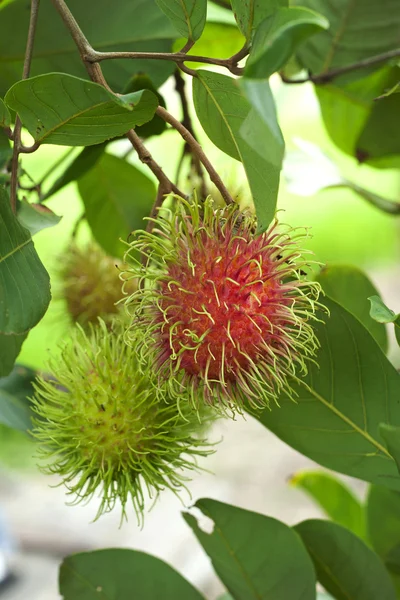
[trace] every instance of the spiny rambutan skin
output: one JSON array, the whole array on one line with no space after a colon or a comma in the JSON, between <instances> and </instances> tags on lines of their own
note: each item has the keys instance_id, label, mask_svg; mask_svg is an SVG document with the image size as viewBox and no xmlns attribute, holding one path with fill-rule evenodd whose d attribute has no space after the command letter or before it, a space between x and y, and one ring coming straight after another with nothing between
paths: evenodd
<instances>
[{"instance_id":1,"label":"spiny rambutan skin","mask_svg":"<svg viewBox=\"0 0 400 600\"><path fill-rule=\"evenodd\" d=\"M131 501L140 522L143 518L145 503L144 489L151 498L165 488L178 492L188 480L182 469L197 470L196 458L210 453L210 448L202 437L205 429L203 420L189 407L178 408L177 404L160 401L149 381L149 374L139 372L136 365L136 349L127 346L124 341L122 328L115 323L113 332L101 321L99 326L90 328L87 334L79 326L71 339L63 348L59 359L49 366L58 381L38 379L33 400L35 414L33 435L40 443L39 455L44 461L43 471L60 475L70 494L75 496L75 503L92 498L97 491L102 499L95 519L112 510L118 499L122 506L122 517L126 516L125 507ZM211 416L209 411L204 419L207 424Z\"/></svg>"},{"instance_id":2,"label":"spiny rambutan skin","mask_svg":"<svg viewBox=\"0 0 400 600\"><path fill-rule=\"evenodd\" d=\"M267 232L255 236L256 224L253 215L241 212L235 205L215 210L210 199L201 206L178 198L174 211L163 210L155 221L152 233L138 232L131 245L131 250L139 250L145 257L145 267L133 260L129 273L140 278L139 289L125 300L133 322L125 338L139 345L142 364L153 363L159 382L166 380L170 396L179 399L190 399L197 405L203 401L221 406L222 410L241 411L244 403L248 403L254 408L267 406L283 392L293 396L290 380L307 372L307 361L313 357L318 345L312 326L318 304L319 285L305 280L304 271L308 265L297 245L300 235L292 230L281 231L276 222Z\"/></svg>"},{"instance_id":3,"label":"spiny rambutan skin","mask_svg":"<svg viewBox=\"0 0 400 600\"><path fill-rule=\"evenodd\" d=\"M118 303L123 297L121 286L120 273L123 267L122 261L108 256L94 241L82 246L74 242L66 249L62 257L62 265L60 270L61 284L61 296L65 299L70 317L73 322L85 326L90 323L96 323L99 317L105 319L114 317L120 310ZM130 292L135 291L136 287L133 280L130 280Z\"/></svg>"}]
</instances>

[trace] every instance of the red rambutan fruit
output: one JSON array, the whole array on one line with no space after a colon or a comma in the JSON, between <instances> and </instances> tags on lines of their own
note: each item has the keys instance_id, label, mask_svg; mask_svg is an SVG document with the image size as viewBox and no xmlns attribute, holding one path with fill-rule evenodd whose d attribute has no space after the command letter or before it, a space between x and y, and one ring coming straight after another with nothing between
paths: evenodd
<instances>
[{"instance_id":1,"label":"red rambutan fruit","mask_svg":"<svg viewBox=\"0 0 400 600\"><path fill-rule=\"evenodd\" d=\"M203 400L226 409L240 411L246 402L253 407L266 407L283 392L293 396L291 379L307 372L307 363L319 346L311 323L316 320L315 312L320 289L318 284L304 279L308 264L298 246L298 239L305 235L290 229L283 231L275 222L267 232L256 236L256 221L250 213L243 213L234 205L216 210L210 199L201 206L178 198L174 211L163 210L155 221L152 233L138 231L127 253L132 265L126 276L137 276L141 283L138 290L127 298L126 303L133 320L126 339L138 341L143 364L151 363L160 380L168 382L169 396L179 400L190 399L197 405ZM147 258L145 267L129 255L131 250L138 250Z\"/></svg>"}]
</instances>

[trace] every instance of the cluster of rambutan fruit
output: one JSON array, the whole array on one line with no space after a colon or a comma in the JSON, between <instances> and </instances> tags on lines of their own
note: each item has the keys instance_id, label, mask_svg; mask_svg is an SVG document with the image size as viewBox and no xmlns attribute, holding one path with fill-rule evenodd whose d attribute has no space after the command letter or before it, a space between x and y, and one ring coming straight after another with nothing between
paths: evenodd
<instances>
[{"instance_id":1,"label":"cluster of rambutan fruit","mask_svg":"<svg viewBox=\"0 0 400 600\"><path fill-rule=\"evenodd\" d=\"M291 396L293 381L307 371L307 363L316 351L317 343L312 326L318 301L319 286L305 279L308 264L298 246L299 235L274 223L268 231L258 234L255 218L235 205L217 209L210 198L201 204L179 198L171 198L168 209L163 207L150 230L134 232L122 264L118 263L92 244L82 249L75 245L64 255L63 292L71 318L77 323L70 339L50 366L55 381L38 379L34 401L36 414L34 434L39 441L47 472L58 473L77 500L88 499L99 491L101 499L98 516L120 502L124 514L128 501L132 503L138 516L142 517L147 496L157 495L166 486L176 492L185 484L188 469L197 469L196 458L212 451L205 438L208 426L216 416L240 413L247 409L261 410L276 404L281 393Z\"/></svg>"}]
</instances>

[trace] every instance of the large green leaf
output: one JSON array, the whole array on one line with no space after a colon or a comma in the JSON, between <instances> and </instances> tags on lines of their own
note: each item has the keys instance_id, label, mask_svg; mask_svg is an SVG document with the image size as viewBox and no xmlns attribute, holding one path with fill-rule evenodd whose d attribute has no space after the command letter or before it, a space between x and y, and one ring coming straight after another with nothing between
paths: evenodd
<instances>
[{"instance_id":1,"label":"large green leaf","mask_svg":"<svg viewBox=\"0 0 400 600\"><path fill-rule=\"evenodd\" d=\"M101 86L92 82L61 73L38 76L18 82L8 92L5 99L8 105L18 113L22 122L37 142L43 143L76 146L99 144L109 139L126 133L130 128L147 122L152 118L158 105L158 97L148 89L121 96L116 96Z\"/></svg>"},{"instance_id":2,"label":"large green leaf","mask_svg":"<svg viewBox=\"0 0 400 600\"><path fill-rule=\"evenodd\" d=\"M5 133L3 129L0 128L0 171L12 157L12 151L10 141Z\"/></svg>"},{"instance_id":3,"label":"large green leaf","mask_svg":"<svg viewBox=\"0 0 400 600\"><path fill-rule=\"evenodd\" d=\"M318 504L331 520L345 527L362 539L366 538L365 512L363 507L360 502L349 488L340 480L327 473L320 471L307 471L298 473L291 478L290 483L296 487L300 488L310 495L313 500Z\"/></svg>"},{"instance_id":4,"label":"large green leaf","mask_svg":"<svg viewBox=\"0 0 400 600\"><path fill-rule=\"evenodd\" d=\"M284 143L277 122L271 93L267 82L251 82L247 93L261 109L257 110L241 90L239 82L234 79L221 74L203 70L199 70L193 82L193 97L197 115L205 131L214 144L227 154L243 163L252 194L257 214L259 231L265 231L274 216L279 183L279 179L283 156ZM260 111L268 112L268 116L260 116ZM267 119L274 125L269 126Z\"/></svg>"},{"instance_id":5,"label":"large green leaf","mask_svg":"<svg viewBox=\"0 0 400 600\"><path fill-rule=\"evenodd\" d=\"M362 324L366 327L386 354L388 347L388 339L385 325L377 322L370 316L370 308L369 297L374 295L378 296L378 291L368 277L359 269L353 266L341 265L337 265L333 264L326 267L320 272L317 278L326 294L340 304L360 320Z\"/></svg>"},{"instance_id":6,"label":"large green leaf","mask_svg":"<svg viewBox=\"0 0 400 600\"><path fill-rule=\"evenodd\" d=\"M29 403L27 397L33 394L33 389L32 382L35 380L36 372L29 368L22 365L16 365L10 375L6 377L0 378L0 423L12 428L27 432L31 427L31 413Z\"/></svg>"},{"instance_id":7,"label":"large green leaf","mask_svg":"<svg viewBox=\"0 0 400 600\"><path fill-rule=\"evenodd\" d=\"M368 535L374 549L381 557L391 572L392 579L399 594L400 592L400 561L398 556L397 563L397 569L394 573L393 554L400 544L400 493L388 489L383 487L372 485L370 487L367 499L366 512Z\"/></svg>"},{"instance_id":8,"label":"large green leaf","mask_svg":"<svg viewBox=\"0 0 400 600\"><path fill-rule=\"evenodd\" d=\"M304 67L314 73L322 73L400 47L400 14L398 0L383 0L379 3L374 0L295 0L295 4L306 7L324 15L330 24L330 28L309 39L299 48L298 57ZM367 74L365 70L346 75L346 79L363 76Z\"/></svg>"},{"instance_id":9,"label":"large green leaf","mask_svg":"<svg viewBox=\"0 0 400 600\"><path fill-rule=\"evenodd\" d=\"M212 520L214 525L212 533L206 533L199 526L194 516L186 513L184 517L212 561L214 569L235 600L315 600L316 596L315 574L310 559L295 532L289 527L277 520L233 506L209 499L201 499L194 504L206 516Z\"/></svg>"},{"instance_id":10,"label":"large green leaf","mask_svg":"<svg viewBox=\"0 0 400 600\"><path fill-rule=\"evenodd\" d=\"M173 25L180 34L187 39L193 41L199 39L203 31L206 22L207 10L207 0L156 0L157 4L170 20Z\"/></svg>"},{"instance_id":11,"label":"large green leaf","mask_svg":"<svg viewBox=\"0 0 400 600\"><path fill-rule=\"evenodd\" d=\"M279 8L288 6L288 0L231 0L232 8L240 30L247 40L250 40L253 30L258 27L261 21L270 15Z\"/></svg>"},{"instance_id":12,"label":"large green leaf","mask_svg":"<svg viewBox=\"0 0 400 600\"><path fill-rule=\"evenodd\" d=\"M336 78L332 84L316 86L317 95L320 103L322 117L327 130L334 143L345 152L363 162L367 162L377 167L389 167L398 165L398 156L400 152L400 127L397 117L400 107L400 94L394 94L379 101L375 100L400 78L400 69L387 66L360 80L341 83Z\"/></svg>"},{"instance_id":13,"label":"large green leaf","mask_svg":"<svg viewBox=\"0 0 400 600\"><path fill-rule=\"evenodd\" d=\"M379 425L384 422L395 425L400 424L400 375L387 359L371 335L356 318L335 302L326 297L325 301L331 316L321 314L322 322L317 324L316 333L321 345L315 364L310 365L308 376L294 388L298 395L295 401L287 397L279 398L280 407L273 407L256 415L259 420L285 442L322 465L345 474L400 490L400 479L395 463L387 450L379 431Z\"/></svg>"},{"instance_id":14,"label":"large green leaf","mask_svg":"<svg viewBox=\"0 0 400 600\"><path fill-rule=\"evenodd\" d=\"M172 40L180 36L153 0L114 0L111 6L109 0L97 0L95 12L92 3L79 0L69 0L68 5L83 31L95 49L99 51L137 51L170 52ZM35 39L34 56L31 71L32 76L55 71L63 72L80 77L88 76L68 30L55 9L51 0L41 0L37 31ZM1 11L0 28L0 95L4 95L8 88L21 78L29 20L29 12L26 8L26 0L16 0ZM150 76L157 88L175 69L174 63L167 61L141 60L119 60L105 61L102 65L103 70L109 84L115 91L121 92L126 82L134 73L145 72Z\"/></svg>"},{"instance_id":15,"label":"large green leaf","mask_svg":"<svg viewBox=\"0 0 400 600\"><path fill-rule=\"evenodd\" d=\"M29 231L22 226L11 210L8 194L0 187L0 334L9 335L26 333L40 321L47 309L50 299L50 290L49 277L35 250Z\"/></svg>"},{"instance_id":16,"label":"large green leaf","mask_svg":"<svg viewBox=\"0 0 400 600\"><path fill-rule=\"evenodd\" d=\"M46 200L72 182L77 180L93 167L104 152L107 145L107 142L101 144L90 146L83 149L56 180L51 186L49 190L41 197L42 202Z\"/></svg>"},{"instance_id":17,"label":"large green leaf","mask_svg":"<svg viewBox=\"0 0 400 600\"><path fill-rule=\"evenodd\" d=\"M144 224L143 218L148 216L156 195L155 185L145 174L129 163L118 157L105 153L98 161L95 166L78 180L78 188L84 204L86 217L97 242L112 256L121 256L127 248L119 239L127 240L132 230L143 228Z\"/></svg>"},{"instance_id":18,"label":"large green leaf","mask_svg":"<svg viewBox=\"0 0 400 600\"><path fill-rule=\"evenodd\" d=\"M385 423L381 423L379 429L381 436L384 440L388 450L395 461L400 474L400 427L394 426L389 425Z\"/></svg>"},{"instance_id":19,"label":"large green leaf","mask_svg":"<svg viewBox=\"0 0 400 600\"><path fill-rule=\"evenodd\" d=\"M0 334L0 377L5 377L9 375L13 368L15 361L21 350L22 345L28 335L26 332L21 334Z\"/></svg>"},{"instance_id":20,"label":"large green leaf","mask_svg":"<svg viewBox=\"0 0 400 600\"><path fill-rule=\"evenodd\" d=\"M322 16L308 9L295 7L291 8L280 8L260 23L256 30L249 58L246 64L245 76L255 78L267 78L275 72L281 69L291 57L297 47L307 38L329 27L328 21Z\"/></svg>"},{"instance_id":21,"label":"large green leaf","mask_svg":"<svg viewBox=\"0 0 400 600\"><path fill-rule=\"evenodd\" d=\"M300 535L314 562L318 579L325 589L337 600L386 600L396 600L396 594L389 576L380 558L371 550L356 536L345 528L332 522L317 520L309 520L301 523L295 527L296 532Z\"/></svg>"},{"instance_id":22,"label":"large green leaf","mask_svg":"<svg viewBox=\"0 0 400 600\"><path fill-rule=\"evenodd\" d=\"M59 576L59 589L63 600L160 600L204 600L203 596L186 580L182 576L166 563L156 557L137 551L125 549L106 549L72 555L66 558L61 565Z\"/></svg>"},{"instance_id":23,"label":"large green leaf","mask_svg":"<svg viewBox=\"0 0 400 600\"><path fill-rule=\"evenodd\" d=\"M7 107L1 98L0 99L0 127L9 127L11 123L11 116L9 111Z\"/></svg>"}]
</instances>

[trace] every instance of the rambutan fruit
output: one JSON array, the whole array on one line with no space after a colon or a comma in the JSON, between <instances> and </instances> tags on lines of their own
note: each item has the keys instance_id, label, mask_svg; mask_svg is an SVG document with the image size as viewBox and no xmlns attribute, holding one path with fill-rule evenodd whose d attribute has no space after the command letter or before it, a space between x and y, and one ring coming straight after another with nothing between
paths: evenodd
<instances>
[{"instance_id":1,"label":"rambutan fruit","mask_svg":"<svg viewBox=\"0 0 400 600\"><path fill-rule=\"evenodd\" d=\"M205 425L189 406L179 409L176 403L161 401L149 381L151 374L137 370L136 349L125 345L122 328L115 322L113 331L102 320L97 327L91 326L86 334L79 325L62 350L59 358L52 362L49 369L56 377L58 381L40 378L34 385L33 409L35 413L33 436L40 443L39 454L44 472L59 475L75 499L72 503L89 500L97 493L101 496L96 518L112 510L118 501L122 507L122 515L126 516L126 503L131 502L141 523L143 517L146 494L151 497L157 496L162 489L168 488L178 493L188 480L187 471L197 469L197 457L207 455L212 451L204 438Z\"/></svg>"},{"instance_id":2,"label":"rambutan fruit","mask_svg":"<svg viewBox=\"0 0 400 600\"><path fill-rule=\"evenodd\" d=\"M88 323L96 323L99 317L105 319L113 318L120 310L118 303L123 296L120 275L123 265L121 260L108 256L94 241L86 244L79 244L73 241L66 249L61 257L62 265L59 270L61 282L59 296L65 300L68 313L72 322L77 323L85 327ZM132 293L137 288L131 279L128 287Z\"/></svg>"},{"instance_id":3,"label":"rambutan fruit","mask_svg":"<svg viewBox=\"0 0 400 600\"><path fill-rule=\"evenodd\" d=\"M163 208L155 221L152 232L137 232L126 255L133 260L127 276L136 276L141 281L137 291L126 298L126 305L131 317L131 326L125 338L139 347L141 364L152 364L160 382L166 382L169 397L181 400L189 399L198 407L203 401L221 407L224 412L241 411L246 402L254 408L267 406L283 392L292 396L293 379L307 372L307 365L318 347L312 324L316 319L315 311L318 305L319 285L305 279L309 264L297 244L303 233L273 224L267 232L256 236L256 221L250 213L240 211L235 204L216 210L210 198L200 207L194 202L176 199L175 209L169 211ZM139 251L144 259L140 264L132 251Z\"/></svg>"}]
</instances>

